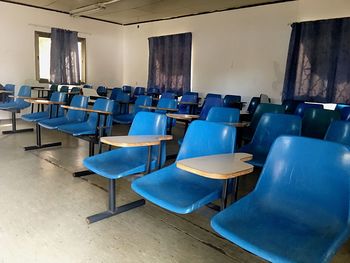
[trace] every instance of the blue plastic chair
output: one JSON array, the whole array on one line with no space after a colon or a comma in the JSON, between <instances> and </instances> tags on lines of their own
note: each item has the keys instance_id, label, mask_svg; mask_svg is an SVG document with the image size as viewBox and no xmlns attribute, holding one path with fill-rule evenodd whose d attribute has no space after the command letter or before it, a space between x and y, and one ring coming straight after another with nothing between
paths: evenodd
<instances>
[{"instance_id":1,"label":"blue plastic chair","mask_svg":"<svg viewBox=\"0 0 350 263\"><path fill-rule=\"evenodd\" d=\"M340 112L341 116L341 120L348 121L350 121L350 107L346 107L342 108Z\"/></svg>"},{"instance_id":2,"label":"blue plastic chair","mask_svg":"<svg viewBox=\"0 0 350 263\"><path fill-rule=\"evenodd\" d=\"M308 108L305 112L302 121L302 136L323 139L331 122L334 120L339 120L340 118L340 114L338 111L321 109L313 108Z\"/></svg>"},{"instance_id":3,"label":"blue plastic chair","mask_svg":"<svg viewBox=\"0 0 350 263\"><path fill-rule=\"evenodd\" d=\"M132 189L137 193L156 205L176 213L185 214L189 213L220 198L224 181L202 177L182 170L177 168L175 163L136 180L132 184ZM236 134L236 128L216 123L204 121L193 121L189 127L178 154L176 161L184 159L217 154L233 153L234 149Z\"/></svg>"},{"instance_id":4,"label":"blue plastic chair","mask_svg":"<svg viewBox=\"0 0 350 263\"><path fill-rule=\"evenodd\" d=\"M61 92L68 93L69 91L69 87L65 85L61 86L59 91Z\"/></svg>"},{"instance_id":5,"label":"blue plastic chair","mask_svg":"<svg viewBox=\"0 0 350 263\"><path fill-rule=\"evenodd\" d=\"M113 116L113 121L120 124L128 124L132 123L134 118L138 112L144 110L139 106L151 106L152 104L152 99L150 96L146 96L140 95L142 96L138 96L137 101L136 99L134 107L134 111L133 113L120 115Z\"/></svg>"},{"instance_id":6,"label":"blue plastic chair","mask_svg":"<svg viewBox=\"0 0 350 263\"><path fill-rule=\"evenodd\" d=\"M160 108L176 109L177 107L177 101L176 99L166 98L160 98L160 100L158 102L157 107ZM156 110L157 113L161 113L164 114L167 112L163 110Z\"/></svg>"},{"instance_id":7,"label":"blue plastic chair","mask_svg":"<svg viewBox=\"0 0 350 263\"><path fill-rule=\"evenodd\" d=\"M315 109L323 109L323 105L321 104L302 103L299 103L294 113L294 114L298 115L303 118L303 117L305 113L306 109L314 108Z\"/></svg>"},{"instance_id":8,"label":"blue plastic chair","mask_svg":"<svg viewBox=\"0 0 350 263\"><path fill-rule=\"evenodd\" d=\"M154 97L159 97L160 93L160 91L159 87L158 87L154 86L156 87L149 87L147 90L147 95Z\"/></svg>"},{"instance_id":9,"label":"blue plastic chair","mask_svg":"<svg viewBox=\"0 0 350 263\"><path fill-rule=\"evenodd\" d=\"M224 100L223 98L223 103L224 107L228 107L242 109L241 96L237 95L225 95Z\"/></svg>"},{"instance_id":10,"label":"blue plastic chair","mask_svg":"<svg viewBox=\"0 0 350 263\"><path fill-rule=\"evenodd\" d=\"M222 96L221 94L209 93L207 93L206 97L205 98L205 99L212 98L220 98L221 100Z\"/></svg>"},{"instance_id":11,"label":"blue plastic chair","mask_svg":"<svg viewBox=\"0 0 350 263\"><path fill-rule=\"evenodd\" d=\"M290 114L294 114L296 111L297 106L301 103L303 103L302 101L294 100L284 100L281 104L285 106L285 113Z\"/></svg>"},{"instance_id":12,"label":"blue plastic chair","mask_svg":"<svg viewBox=\"0 0 350 263\"><path fill-rule=\"evenodd\" d=\"M63 115L63 111L61 107L58 105L49 105L46 111L27 114L22 115L22 120L29 122L37 122L46 119L51 118L55 118L59 117ZM66 93L58 92L54 92L51 96L50 101L57 102L65 102L66 100L67 95Z\"/></svg>"},{"instance_id":13,"label":"blue plastic chair","mask_svg":"<svg viewBox=\"0 0 350 263\"><path fill-rule=\"evenodd\" d=\"M10 134L22 132L33 131L33 129L32 128L22 129L17 129L16 124L16 113L18 113L23 109L30 107L31 103L27 102L22 98L19 98L20 97L31 97L31 88L30 86L22 85L18 93L18 96L15 100L9 102L1 103L0 104L0 110L8 111L11 112L12 120L12 130L8 131L4 131L1 133L6 134Z\"/></svg>"},{"instance_id":14,"label":"blue plastic chair","mask_svg":"<svg viewBox=\"0 0 350 263\"><path fill-rule=\"evenodd\" d=\"M255 111L260 103L260 97L252 97L252 98L248 106L247 110L250 114L254 114Z\"/></svg>"},{"instance_id":15,"label":"blue plastic chair","mask_svg":"<svg viewBox=\"0 0 350 263\"><path fill-rule=\"evenodd\" d=\"M161 98L165 98L174 99L176 98L176 94L173 92L166 92L161 94Z\"/></svg>"},{"instance_id":16,"label":"blue plastic chair","mask_svg":"<svg viewBox=\"0 0 350 263\"><path fill-rule=\"evenodd\" d=\"M272 113L265 113L261 118L250 143L245 145L238 150L238 152L242 152L249 153L253 155L253 159L247 163L249 163L258 167L263 167L271 147L274 142L279 136L286 135L291 135L300 136L301 132L301 124L302 122L300 117L295 115L280 114Z\"/></svg>"},{"instance_id":17,"label":"blue plastic chair","mask_svg":"<svg viewBox=\"0 0 350 263\"><path fill-rule=\"evenodd\" d=\"M339 143L346 145L350 148L350 122L346 121L332 121L328 128L327 132L325 136L324 140L331 141Z\"/></svg>"},{"instance_id":18,"label":"blue plastic chair","mask_svg":"<svg viewBox=\"0 0 350 263\"><path fill-rule=\"evenodd\" d=\"M69 124L78 123L82 122L86 120L86 112L82 111L69 109L66 114L66 115L61 117L48 119L43 120L39 121L39 125L47 129L54 130L52 129L57 129L57 127L62 125ZM81 108L87 108L88 104L88 97L86 96L79 95L75 95L72 99L70 106Z\"/></svg>"},{"instance_id":19,"label":"blue plastic chair","mask_svg":"<svg viewBox=\"0 0 350 263\"><path fill-rule=\"evenodd\" d=\"M346 107L350 107L350 105L349 104L345 104L340 103L336 104L335 110L341 112L342 109Z\"/></svg>"},{"instance_id":20,"label":"blue plastic chair","mask_svg":"<svg viewBox=\"0 0 350 263\"><path fill-rule=\"evenodd\" d=\"M121 94L123 92L121 88L115 87L114 89L113 87L110 97L111 100L117 100L117 99L120 95L118 94Z\"/></svg>"},{"instance_id":21,"label":"blue plastic chair","mask_svg":"<svg viewBox=\"0 0 350 263\"><path fill-rule=\"evenodd\" d=\"M99 96L107 97L107 88L104 86L98 86L98 89L97 87L96 91Z\"/></svg>"},{"instance_id":22,"label":"blue plastic chair","mask_svg":"<svg viewBox=\"0 0 350 263\"><path fill-rule=\"evenodd\" d=\"M2 96L2 102L12 102L14 99L8 96L10 95L14 95L15 89L15 85L13 84L5 84L4 89L5 91L12 92L12 94L9 94L5 93L1 94Z\"/></svg>"},{"instance_id":23,"label":"blue plastic chair","mask_svg":"<svg viewBox=\"0 0 350 263\"><path fill-rule=\"evenodd\" d=\"M268 113L279 113L281 114L285 112L285 106L277 104L265 103L259 103L253 114L250 125L242 130L243 135L242 137L244 141L250 142L254 134L260 120L263 114Z\"/></svg>"},{"instance_id":24,"label":"blue plastic chair","mask_svg":"<svg viewBox=\"0 0 350 263\"><path fill-rule=\"evenodd\" d=\"M108 179L109 181L109 207L108 211L87 218L88 222L92 223L120 213L142 205L146 202L142 199L117 208L115 205L115 189L116 179L118 179L132 174L149 172L146 164L148 157L148 151L151 150L150 168L151 170L156 168L158 164L163 165L166 158L166 150L164 146L160 149L158 148L161 146L154 146L150 148L146 147L129 147L121 148L102 153L85 159L83 163L86 168L95 173ZM129 136L138 135L166 135L166 116L159 114L148 112L140 112L137 113L129 131ZM161 159L159 164L158 159L159 149L161 152Z\"/></svg>"},{"instance_id":25,"label":"blue plastic chair","mask_svg":"<svg viewBox=\"0 0 350 263\"><path fill-rule=\"evenodd\" d=\"M132 92L132 87L128 85L124 85L123 87L122 85L122 89L124 93L127 93L131 94Z\"/></svg>"},{"instance_id":26,"label":"blue plastic chair","mask_svg":"<svg viewBox=\"0 0 350 263\"><path fill-rule=\"evenodd\" d=\"M143 87L135 87L135 88L134 92L130 100L131 103L134 103L136 100L138 96L145 95L146 93L146 89Z\"/></svg>"},{"instance_id":27,"label":"blue plastic chair","mask_svg":"<svg viewBox=\"0 0 350 263\"><path fill-rule=\"evenodd\" d=\"M209 111L209 112L206 119L208 121L214 122L231 123L235 123L239 122L240 115L240 111L239 109L223 107L212 107Z\"/></svg>"},{"instance_id":28,"label":"blue plastic chair","mask_svg":"<svg viewBox=\"0 0 350 263\"><path fill-rule=\"evenodd\" d=\"M196 109L197 105L188 105L182 104L180 103L178 109L179 107L179 109L178 113L183 114L193 114L195 111L195 107ZM197 103L198 101L198 94L186 94L182 96L180 102L185 102Z\"/></svg>"},{"instance_id":29,"label":"blue plastic chair","mask_svg":"<svg viewBox=\"0 0 350 263\"><path fill-rule=\"evenodd\" d=\"M217 97L209 97L205 99L203 106L200 112L200 115L199 119L202 120L206 120L208 114L210 109L213 107L223 107L223 101L221 98Z\"/></svg>"},{"instance_id":30,"label":"blue plastic chair","mask_svg":"<svg viewBox=\"0 0 350 263\"><path fill-rule=\"evenodd\" d=\"M96 113L90 113L88 118L85 122L69 124L61 125L57 127L58 130L75 136L94 135L98 135L99 128L103 127L104 132L102 132L102 136L105 135L110 135L112 123L112 119L111 115L105 116L103 114L100 116ZM93 110L96 110L108 112L113 112L113 101L108 99L97 99L93 106Z\"/></svg>"},{"instance_id":31,"label":"blue plastic chair","mask_svg":"<svg viewBox=\"0 0 350 263\"><path fill-rule=\"evenodd\" d=\"M348 148L336 143L300 137L283 136L278 138L273 145L257 185L252 192L215 216L211 221L212 228L218 233L225 238L246 250L259 256L271 262L329 262L339 247L349 238L350 228L349 206L350 194L350 153Z\"/></svg>"}]
</instances>

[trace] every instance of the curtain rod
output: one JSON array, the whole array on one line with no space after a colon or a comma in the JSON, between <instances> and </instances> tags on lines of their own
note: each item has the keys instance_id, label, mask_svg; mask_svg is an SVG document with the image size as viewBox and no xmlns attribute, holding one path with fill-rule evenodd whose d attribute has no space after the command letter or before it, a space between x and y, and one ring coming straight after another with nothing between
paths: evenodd
<instances>
[{"instance_id":1,"label":"curtain rod","mask_svg":"<svg viewBox=\"0 0 350 263\"><path fill-rule=\"evenodd\" d=\"M50 29L53 27L49 26L48 26L36 24L29 23L28 25L30 26L42 28ZM75 31L81 34L89 35L93 35L92 34L87 32ZM72 30L70 31L74 31L76 30Z\"/></svg>"}]
</instances>

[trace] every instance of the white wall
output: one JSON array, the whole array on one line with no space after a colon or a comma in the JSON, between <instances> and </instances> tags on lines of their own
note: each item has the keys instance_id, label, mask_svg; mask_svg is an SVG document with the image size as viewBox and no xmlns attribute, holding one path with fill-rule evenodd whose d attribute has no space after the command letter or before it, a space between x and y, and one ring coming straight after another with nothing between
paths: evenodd
<instances>
[{"instance_id":1,"label":"white wall","mask_svg":"<svg viewBox=\"0 0 350 263\"><path fill-rule=\"evenodd\" d=\"M133 85L147 85L148 69L148 37L186 32L193 32L192 90L203 93L214 92L225 94L240 94L247 100L262 93L266 93L276 102L280 102L285 70L286 61L291 28L290 23L297 21L321 19L336 17L350 16L350 0L298 0L300 1L242 9L165 21L143 24L124 27L124 42L123 46L124 62L123 76L124 82Z\"/></svg>"},{"instance_id":2,"label":"white wall","mask_svg":"<svg viewBox=\"0 0 350 263\"><path fill-rule=\"evenodd\" d=\"M34 31L50 32L50 28L32 26L28 24L34 24L49 27L56 27L78 31L80 37L86 38L87 52L87 81L89 84L98 85L117 86L122 84L123 73L122 38L122 27L118 25L81 18L73 18L66 14L64 14L0 2L0 84L11 83L16 84L16 89L23 84L38 84L35 78L35 61L34 38ZM9 114L0 111L0 118L9 118Z\"/></svg>"}]
</instances>

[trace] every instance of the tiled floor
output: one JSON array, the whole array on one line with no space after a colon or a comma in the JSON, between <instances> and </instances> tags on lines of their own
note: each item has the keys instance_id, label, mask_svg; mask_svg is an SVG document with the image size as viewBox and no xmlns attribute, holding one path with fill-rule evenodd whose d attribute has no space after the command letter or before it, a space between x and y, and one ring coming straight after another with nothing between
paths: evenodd
<instances>
[{"instance_id":1,"label":"tiled floor","mask_svg":"<svg viewBox=\"0 0 350 263\"><path fill-rule=\"evenodd\" d=\"M64 134L43 129L43 142L63 141L62 147L25 152L22 147L35 144L35 132L11 135L0 135L0 262L144 262L262 262L259 258L243 250L215 234L210 227L210 219L215 212L207 207L189 215L179 215L168 212L147 202L144 206L94 224L88 225L84 219L88 216L106 209L107 195L107 181L99 176L93 175L74 179L71 172L83 169L82 161L88 154L88 143ZM117 203L122 204L139 198L130 188L131 177L117 181ZM245 176L241 181L239 197L253 189L258 174ZM350 246L348 242L336 255L334 262L350 262ZM168 145L168 154L177 152L177 138L183 134L183 127L179 125L174 129L175 140ZM115 126L113 133L120 135L127 133L128 126ZM9 121L0 121L0 130L9 129ZM26 123L19 121L18 127L31 126Z\"/></svg>"}]
</instances>

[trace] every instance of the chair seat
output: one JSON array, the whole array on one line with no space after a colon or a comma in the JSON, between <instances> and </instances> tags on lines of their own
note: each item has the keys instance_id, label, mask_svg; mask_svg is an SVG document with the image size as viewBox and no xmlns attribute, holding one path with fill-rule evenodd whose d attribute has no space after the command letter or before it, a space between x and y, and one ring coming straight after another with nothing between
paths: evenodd
<instances>
[{"instance_id":1,"label":"chair seat","mask_svg":"<svg viewBox=\"0 0 350 263\"><path fill-rule=\"evenodd\" d=\"M132 123L133 120L135 116L134 114L124 114L122 115L118 115L113 118L113 121L117 123L124 124L128 124Z\"/></svg>"},{"instance_id":2,"label":"chair seat","mask_svg":"<svg viewBox=\"0 0 350 263\"><path fill-rule=\"evenodd\" d=\"M89 123L84 122L82 123L77 123L61 125L57 127L57 129L63 132L70 134L74 136L89 135L94 135L96 132L96 126L89 125Z\"/></svg>"},{"instance_id":3,"label":"chair seat","mask_svg":"<svg viewBox=\"0 0 350 263\"><path fill-rule=\"evenodd\" d=\"M247 250L271 262L320 262L321 257L326 263L332 255L330 251L336 245L334 241L339 237L342 227L337 221L332 218L332 224L323 223L326 216L320 211L314 211L312 219L304 214L295 215L299 211L290 211L287 204L282 208L276 208L272 206L270 200L263 201L251 196L247 196L215 216L211 222L212 228L225 238Z\"/></svg>"},{"instance_id":4,"label":"chair seat","mask_svg":"<svg viewBox=\"0 0 350 263\"><path fill-rule=\"evenodd\" d=\"M133 174L145 172L146 168L146 164L147 160L143 157L147 156L147 147L133 147L131 148L123 148L117 149L100 154L84 159L83 163L86 168L92 171L97 174L109 179L116 179ZM151 163L151 169L154 169L156 165L156 160L154 159Z\"/></svg>"},{"instance_id":5,"label":"chair seat","mask_svg":"<svg viewBox=\"0 0 350 263\"><path fill-rule=\"evenodd\" d=\"M39 125L47 129L57 129L58 126L60 126L68 124L73 124L80 123L75 120L71 120L67 119L64 115L64 117L60 117L56 118L41 120L39 123Z\"/></svg>"},{"instance_id":6,"label":"chair seat","mask_svg":"<svg viewBox=\"0 0 350 263\"><path fill-rule=\"evenodd\" d=\"M17 104L14 102L9 102L7 103L0 103L0 109L3 110L19 109L20 109L22 108L18 108L18 104Z\"/></svg>"},{"instance_id":7,"label":"chair seat","mask_svg":"<svg viewBox=\"0 0 350 263\"><path fill-rule=\"evenodd\" d=\"M189 213L221 197L222 185L222 181L210 179L195 175L179 169L173 163L172 165L152 173L136 180L132 183L132 189L143 197L159 206L176 213L185 214Z\"/></svg>"},{"instance_id":8,"label":"chair seat","mask_svg":"<svg viewBox=\"0 0 350 263\"><path fill-rule=\"evenodd\" d=\"M28 114L23 115L21 116L22 120L29 122L37 122L41 120L48 119L49 117L49 112L45 111L46 112L39 112Z\"/></svg>"}]
</instances>

